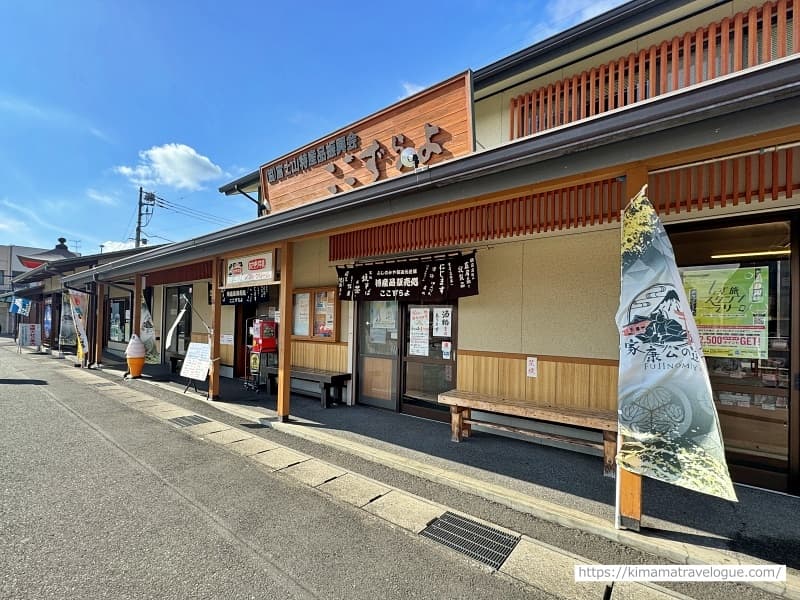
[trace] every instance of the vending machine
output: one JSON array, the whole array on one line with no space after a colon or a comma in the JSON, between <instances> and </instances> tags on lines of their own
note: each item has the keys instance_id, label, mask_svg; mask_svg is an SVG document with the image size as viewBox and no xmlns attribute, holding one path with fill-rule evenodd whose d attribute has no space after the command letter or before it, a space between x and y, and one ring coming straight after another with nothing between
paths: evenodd
<instances>
[{"instance_id":1,"label":"vending machine","mask_svg":"<svg viewBox=\"0 0 800 600\"><path fill-rule=\"evenodd\" d=\"M261 316L252 319L248 319L246 324L248 337L252 338L252 342L248 347L249 354L248 359L248 375L245 379L245 388L257 390L268 384L267 373L267 367L277 366L278 348L277 343L278 325L275 320L265 316Z\"/></svg>"}]
</instances>

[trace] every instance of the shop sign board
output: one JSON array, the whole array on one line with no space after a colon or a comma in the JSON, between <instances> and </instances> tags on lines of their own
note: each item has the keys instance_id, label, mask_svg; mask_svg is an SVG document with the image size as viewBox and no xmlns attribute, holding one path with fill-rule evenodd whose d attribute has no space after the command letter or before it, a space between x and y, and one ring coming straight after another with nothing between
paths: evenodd
<instances>
[{"instance_id":1,"label":"shop sign board","mask_svg":"<svg viewBox=\"0 0 800 600\"><path fill-rule=\"evenodd\" d=\"M191 342L184 358L181 370L180 375L189 379L204 381L207 378L210 366L210 345L206 343Z\"/></svg>"},{"instance_id":2,"label":"shop sign board","mask_svg":"<svg viewBox=\"0 0 800 600\"><path fill-rule=\"evenodd\" d=\"M264 284L273 282L273 262L272 251L262 253L229 259L227 261L225 284L226 288L251 286L256 282Z\"/></svg>"},{"instance_id":3,"label":"shop sign board","mask_svg":"<svg viewBox=\"0 0 800 600\"><path fill-rule=\"evenodd\" d=\"M476 256L474 251L470 254L436 258L410 259L378 264L337 267L338 283L338 292L340 300L401 300L411 302L429 301L434 302L444 302L478 294L478 281Z\"/></svg>"},{"instance_id":4,"label":"shop sign board","mask_svg":"<svg viewBox=\"0 0 800 600\"><path fill-rule=\"evenodd\" d=\"M243 305L263 303L269 301L269 287L266 285L255 286L239 287L231 289L221 289L221 305L225 306L236 305ZM208 283L208 304L212 305L212 284Z\"/></svg>"},{"instance_id":5,"label":"shop sign board","mask_svg":"<svg viewBox=\"0 0 800 600\"><path fill-rule=\"evenodd\" d=\"M763 359L768 359L768 308L769 273L767 267L749 267L725 266L717 268L688 269L682 270L682 282L697 326L704 355L709 357Z\"/></svg>"},{"instance_id":6,"label":"shop sign board","mask_svg":"<svg viewBox=\"0 0 800 600\"><path fill-rule=\"evenodd\" d=\"M413 171L417 168L429 166L473 152L471 86L470 73L466 72L434 86L318 140L267 163L260 168L261 189L264 196L275 213ZM404 149L413 160L400 160Z\"/></svg>"},{"instance_id":7,"label":"shop sign board","mask_svg":"<svg viewBox=\"0 0 800 600\"><path fill-rule=\"evenodd\" d=\"M34 324L26 323L21 325L20 323L18 333L19 345L23 347L38 347L42 345L41 330L39 324Z\"/></svg>"}]
</instances>

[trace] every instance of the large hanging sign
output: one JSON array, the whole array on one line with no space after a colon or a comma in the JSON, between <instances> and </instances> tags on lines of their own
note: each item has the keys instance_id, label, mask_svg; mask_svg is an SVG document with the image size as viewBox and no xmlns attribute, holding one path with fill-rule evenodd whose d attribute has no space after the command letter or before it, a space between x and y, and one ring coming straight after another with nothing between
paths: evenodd
<instances>
[{"instance_id":1,"label":"large hanging sign","mask_svg":"<svg viewBox=\"0 0 800 600\"><path fill-rule=\"evenodd\" d=\"M263 165L260 169L261 191L274 214L333 195L346 193L376 182L414 172L417 168L427 168L473 151L472 129L471 74L466 72L400 101L389 107Z\"/></svg>"},{"instance_id":2,"label":"large hanging sign","mask_svg":"<svg viewBox=\"0 0 800 600\"><path fill-rule=\"evenodd\" d=\"M620 305L616 321L621 333L619 372L619 432L621 441L616 463L626 470L697 491L731 500L736 498L727 467L720 429L698 331L675 262L674 253L666 233L643 189L629 204L623 213L622 234L622 280Z\"/></svg>"},{"instance_id":3,"label":"large hanging sign","mask_svg":"<svg viewBox=\"0 0 800 600\"><path fill-rule=\"evenodd\" d=\"M683 286L689 300L689 305L696 322L704 355L713 357L763 359L768 359L768 333L767 329L769 277L768 269L764 267L739 268L735 267L722 267L718 268L688 269L682 272Z\"/></svg>"},{"instance_id":4,"label":"large hanging sign","mask_svg":"<svg viewBox=\"0 0 800 600\"><path fill-rule=\"evenodd\" d=\"M435 302L443 302L478 294L477 260L474 251L470 254L439 258L411 259L387 263L346 267L337 267L339 300L400 300L412 302L428 301Z\"/></svg>"},{"instance_id":5,"label":"large hanging sign","mask_svg":"<svg viewBox=\"0 0 800 600\"><path fill-rule=\"evenodd\" d=\"M225 288L251 286L255 283L272 283L274 274L273 269L273 256L271 251L257 254L229 259L227 261L225 284Z\"/></svg>"}]
</instances>

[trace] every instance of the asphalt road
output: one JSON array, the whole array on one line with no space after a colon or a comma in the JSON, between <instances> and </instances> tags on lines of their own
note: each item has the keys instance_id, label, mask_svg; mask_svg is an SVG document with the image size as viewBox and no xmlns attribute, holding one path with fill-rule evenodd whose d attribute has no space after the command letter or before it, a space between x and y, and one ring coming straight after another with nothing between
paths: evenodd
<instances>
[{"instance_id":1,"label":"asphalt road","mask_svg":"<svg viewBox=\"0 0 800 600\"><path fill-rule=\"evenodd\" d=\"M64 362L45 356L17 355L0 348L0 598L375 598L550 598L440 546L278 474L269 473L252 461L190 436L64 376ZM658 564L666 561L582 532L566 529L468 494L383 467L372 462L269 429L255 429L252 433L404 490L501 525L603 564ZM693 597L724 600L734 597L761 599L774 597L741 584L669 584L665 586ZM125 384L242 429L241 419L190 398L139 382Z\"/></svg>"},{"instance_id":2,"label":"asphalt road","mask_svg":"<svg viewBox=\"0 0 800 600\"><path fill-rule=\"evenodd\" d=\"M543 598L550 597L491 572L434 543L391 526L384 521L277 474L268 473L252 461L192 437L62 376L49 357L20 357L3 351L0 360L0 598L259 598Z\"/></svg>"}]
</instances>

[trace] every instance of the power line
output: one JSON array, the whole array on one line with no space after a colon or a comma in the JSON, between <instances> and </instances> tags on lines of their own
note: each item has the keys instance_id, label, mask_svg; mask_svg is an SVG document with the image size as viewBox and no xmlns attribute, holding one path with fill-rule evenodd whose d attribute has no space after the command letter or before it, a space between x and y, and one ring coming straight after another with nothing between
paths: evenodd
<instances>
[{"instance_id":1,"label":"power line","mask_svg":"<svg viewBox=\"0 0 800 600\"><path fill-rule=\"evenodd\" d=\"M167 210L202 220L214 223L224 223L232 225L237 224L233 220L208 213L158 197L156 197L156 205Z\"/></svg>"}]
</instances>

